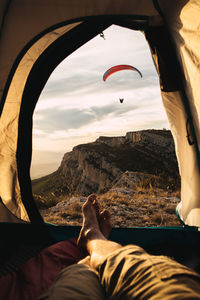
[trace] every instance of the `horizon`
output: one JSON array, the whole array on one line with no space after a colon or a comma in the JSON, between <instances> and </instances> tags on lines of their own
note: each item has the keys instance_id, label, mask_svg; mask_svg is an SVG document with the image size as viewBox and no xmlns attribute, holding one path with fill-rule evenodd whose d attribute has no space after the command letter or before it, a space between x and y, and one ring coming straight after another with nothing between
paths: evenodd
<instances>
[{"instance_id":1,"label":"horizon","mask_svg":"<svg viewBox=\"0 0 200 300\"><path fill-rule=\"evenodd\" d=\"M74 147L78 146L79 145L84 145L82 144L76 144L71 150L64 153L63 154L59 164L57 162L51 163L43 163L32 165L32 170L33 174L37 174L36 176L32 175L32 180L37 179L50 174L56 171L61 164L63 158L66 153L73 151ZM115 136L111 136L105 135L97 137L94 141L88 142L91 143L96 142L97 139L105 137L117 138L118 137L125 137L127 133L134 132L146 131L157 130L165 131L170 130L165 128L161 129L157 129L151 128L149 129L145 129L134 131L129 131L124 135ZM47 156L49 152L45 151L44 151L43 155ZM45 175L43 170L45 167ZM40 155L42 154L41 152ZM38 169L39 166L39 171ZM46 173L47 171L47 175Z\"/></svg>"},{"instance_id":2,"label":"horizon","mask_svg":"<svg viewBox=\"0 0 200 300\"><path fill-rule=\"evenodd\" d=\"M113 25L104 31L105 40L98 35L66 58L54 71L50 77L42 92L36 107L33 118L33 154L31 170L31 175L32 179L37 177L36 173L37 168L40 164L47 165L53 164L59 166L64 153L71 151L73 147L77 145L94 141L100 136L123 136L129 131L135 131L147 129L169 129L167 118L163 107L161 98L158 78L148 45L142 33ZM138 76L137 72L129 71L121 71L112 75L104 82L102 78L105 71L110 67L119 64L130 64L142 71L143 77ZM49 171L45 169L42 176L47 175ZM124 102L120 103L119 98L124 98ZM38 169L39 173L43 171Z\"/></svg>"}]
</instances>

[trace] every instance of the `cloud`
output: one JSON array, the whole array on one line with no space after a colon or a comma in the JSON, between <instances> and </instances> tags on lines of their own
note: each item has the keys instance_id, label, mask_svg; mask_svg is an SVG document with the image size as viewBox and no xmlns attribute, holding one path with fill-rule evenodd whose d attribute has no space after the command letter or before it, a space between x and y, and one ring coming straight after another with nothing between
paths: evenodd
<instances>
[{"instance_id":1,"label":"cloud","mask_svg":"<svg viewBox=\"0 0 200 300\"><path fill-rule=\"evenodd\" d=\"M145 87L150 85L155 87L158 83L158 81L156 72L149 68L146 68L142 73L144 78L141 78L135 71L125 70L119 72L112 75L108 78L106 82L103 81L103 75L106 70L101 68L89 72L85 72L85 70L77 72L76 70L71 74L65 75L64 73L62 79L56 79L48 83L45 90L41 96L41 100L58 97L60 96L70 98L70 97L79 95L80 97L87 94L95 93L102 93L115 91L132 90Z\"/></svg>"},{"instance_id":2,"label":"cloud","mask_svg":"<svg viewBox=\"0 0 200 300\"><path fill-rule=\"evenodd\" d=\"M50 109L45 112L45 113L42 118L41 118L35 122L35 127L38 128L42 128L46 132L50 132L58 130L67 130L71 128L75 128L75 129L79 128L83 125L92 122L93 119L94 121L94 117L89 111L85 110L84 111L77 109L62 110L60 109Z\"/></svg>"},{"instance_id":3,"label":"cloud","mask_svg":"<svg viewBox=\"0 0 200 300\"><path fill-rule=\"evenodd\" d=\"M44 111L39 112L35 114L34 125L35 130L35 134L44 134L44 132L49 133L53 131L63 130L76 129L89 124L96 121L100 121L109 117L114 118L117 116L122 115L133 110L138 107L130 104L124 105L120 105L118 100L110 104L102 106L94 106L88 107L84 109L62 109L62 107L51 108Z\"/></svg>"},{"instance_id":4,"label":"cloud","mask_svg":"<svg viewBox=\"0 0 200 300\"><path fill-rule=\"evenodd\" d=\"M150 51L142 33L117 26L112 26L104 31L106 41L99 36L93 39L73 53L62 62L51 75L41 95L36 107L34 115L34 137L33 141L34 149L41 151L59 152L58 159L61 154L71 150L76 145L93 141L101 135L113 136L120 135L124 135L128 131L132 131L150 128L168 128L167 121L162 104L157 73L153 64ZM138 68L143 74L142 79L135 71L121 71L112 75L104 82L102 78L105 71L112 66L118 64L129 64ZM124 98L123 104L119 103L119 98ZM43 158L43 154L37 156Z\"/></svg>"},{"instance_id":5,"label":"cloud","mask_svg":"<svg viewBox=\"0 0 200 300\"><path fill-rule=\"evenodd\" d=\"M112 26L105 31L106 40L104 40L98 36L93 39L81 47L62 62L52 74L43 91L40 99L52 98L60 96L70 97L77 94L81 95L96 92L102 93L103 89L110 93L111 90L130 89L138 88L137 86L144 87L147 83L147 79L150 76L156 77L156 72L154 66L152 69L152 60L149 48L142 33L119 27L120 26ZM102 78L105 71L112 66L119 64L130 64L135 66L144 73L144 78L138 82L137 74L134 75L135 72L125 71L125 73L117 78L115 73L113 81L110 77L108 82L103 82ZM122 86L119 84L120 80L127 79L122 82ZM143 46L146 42L146 47Z\"/></svg>"}]
</instances>

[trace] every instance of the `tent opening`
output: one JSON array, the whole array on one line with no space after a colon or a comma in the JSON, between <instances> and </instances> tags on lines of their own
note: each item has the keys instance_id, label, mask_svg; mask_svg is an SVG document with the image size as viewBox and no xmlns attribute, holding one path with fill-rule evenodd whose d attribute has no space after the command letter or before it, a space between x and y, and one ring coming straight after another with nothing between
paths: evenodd
<instances>
[{"instance_id":1,"label":"tent opening","mask_svg":"<svg viewBox=\"0 0 200 300\"><path fill-rule=\"evenodd\" d=\"M33 151L31 171L33 195L41 214L45 221L56 224L81 225L81 207L87 196L93 192L98 193L102 208L108 208L115 217L114 227L147 226L176 226L180 225L175 212L175 208L180 199L180 181L173 140L169 128L160 93L159 82L148 45L142 32L112 25L66 58L53 72L43 90L34 112ZM104 82L103 77L106 70L113 66L122 65L132 65L141 72L142 77L136 72L127 69L114 73Z\"/></svg>"}]
</instances>

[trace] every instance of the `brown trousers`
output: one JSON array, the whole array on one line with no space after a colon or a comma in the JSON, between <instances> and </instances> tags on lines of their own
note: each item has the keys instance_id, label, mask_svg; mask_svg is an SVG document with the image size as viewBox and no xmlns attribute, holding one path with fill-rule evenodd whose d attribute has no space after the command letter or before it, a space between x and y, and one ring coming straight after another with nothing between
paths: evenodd
<instances>
[{"instance_id":1,"label":"brown trousers","mask_svg":"<svg viewBox=\"0 0 200 300\"><path fill-rule=\"evenodd\" d=\"M200 299L200 276L192 270L184 266L165 256L155 256L147 254L142 248L132 245L120 248L106 257L102 263L96 266L96 270L94 271L85 265L77 264L66 268L61 272L56 281L39 299L42 300L61 300L68 299L72 300L76 299L93 300L107 299L112 300L132 299L147 300L171 300L178 299L185 300Z\"/></svg>"}]
</instances>

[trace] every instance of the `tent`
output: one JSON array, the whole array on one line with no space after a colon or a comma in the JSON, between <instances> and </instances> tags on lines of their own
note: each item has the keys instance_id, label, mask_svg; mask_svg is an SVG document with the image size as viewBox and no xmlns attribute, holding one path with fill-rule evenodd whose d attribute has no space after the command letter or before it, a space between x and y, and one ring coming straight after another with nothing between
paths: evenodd
<instances>
[{"instance_id":1,"label":"tent","mask_svg":"<svg viewBox=\"0 0 200 300\"><path fill-rule=\"evenodd\" d=\"M134 242L155 253L169 254L182 262L195 258L199 258L200 238L198 230L200 223L200 109L199 101L200 63L199 47L200 41L199 25L200 4L195 0L176 0L172 1L158 0L38 0L1 0L0 7L0 131L0 218L1 238L4 242L0 245L1 260L2 264L13 256L13 251L23 246L39 251L43 248L54 243L77 235L79 227L57 226L45 224L35 204L32 193L30 174L30 169L32 149L32 117L34 109L41 92L49 77L58 64L74 51L113 24L125 27L130 29L143 31L150 48L159 77L161 94L175 144L175 148L181 177L181 201L176 209L183 223L183 227L171 228L133 228L113 229L111 238L124 244Z\"/></svg>"}]
</instances>

